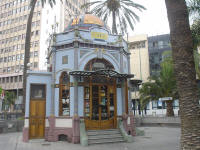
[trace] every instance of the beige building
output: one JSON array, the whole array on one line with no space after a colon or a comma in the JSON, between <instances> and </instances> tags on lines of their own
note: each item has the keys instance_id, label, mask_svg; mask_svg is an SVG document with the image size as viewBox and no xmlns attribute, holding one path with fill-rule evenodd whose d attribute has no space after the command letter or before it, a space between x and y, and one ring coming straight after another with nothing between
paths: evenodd
<instances>
[{"instance_id":1,"label":"beige building","mask_svg":"<svg viewBox=\"0 0 200 150\"><path fill-rule=\"evenodd\" d=\"M149 76L150 76L149 63L148 45L148 36L146 35L139 35L135 36L129 37L129 50L131 54L130 57L130 66L131 74L133 74L135 75L134 80L142 80L142 82L146 82ZM139 97L138 92L132 92L131 97L131 99L138 99Z\"/></svg>"},{"instance_id":2,"label":"beige building","mask_svg":"<svg viewBox=\"0 0 200 150\"><path fill-rule=\"evenodd\" d=\"M130 55L131 73L133 73L135 75L134 79L138 79L144 81L142 82L146 82L149 76L150 76L149 69L149 62L148 45L148 39L147 35L139 35L135 36L129 37L129 48L131 55Z\"/></svg>"},{"instance_id":3,"label":"beige building","mask_svg":"<svg viewBox=\"0 0 200 150\"><path fill-rule=\"evenodd\" d=\"M3 89L7 90L11 90L22 89L22 76L24 55L25 43L26 26L29 13L29 0L1 0L0 5L0 85ZM49 35L53 33L53 29L56 32L60 32L64 30L65 26L67 25L70 18L76 15L83 14L85 10L80 9L81 5L88 1L86 0L70 0L61 2L56 0L56 5L52 8L47 4L42 8L40 1L37 2L34 12L32 24L32 36L31 40L30 63L30 70L46 70L46 59ZM54 29L52 28L54 25Z\"/></svg>"}]
</instances>

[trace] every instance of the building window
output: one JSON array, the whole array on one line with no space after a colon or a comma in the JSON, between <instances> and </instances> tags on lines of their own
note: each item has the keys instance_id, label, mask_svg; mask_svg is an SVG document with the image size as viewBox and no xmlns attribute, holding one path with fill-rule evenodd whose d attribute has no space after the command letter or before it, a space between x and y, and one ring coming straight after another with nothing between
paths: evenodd
<instances>
[{"instance_id":1,"label":"building window","mask_svg":"<svg viewBox=\"0 0 200 150\"><path fill-rule=\"evenodd\" d=\"M64 71L61 75L60 79L59 88L60 92L59 99L59 115L62 116L69 116L70 114L70 80L69 75L65 72Z\"/></svg>"},{"instance_id":2,"label":"building window","mask_svg":"<svg viewBox=\"0 0 200 150\"><path fill-rule=\"evenodd\" d=\"M157 101L152 101L152 109L157 109L158 106Z\"/></svg>"},{"instance_id":3,"label":"building window","mask_svg":"<svg viewBox=\"0 0 200 150\"><path fill-rule=\"evenodd\" d=\"M16 83L17 81L18 83L18 76L16 76L14 78Z\"/></svg>"},{"instance_id":4,"label":"building window","mask_svg":"<svg viewBox=\"0 0 200 150\"><path fill-rule=\"evenodd\" d=\"M37 57L38 55L38 51L34 51L34 57Z\"/></svg>"},{"instance_id":5,"label":"building window","mask_svg":"<svg viewBox=\"0 0 200 150\"><path fill-rule=\"evenodd\" d=\"M9 83L9 77L6 77L6 82Z\"/></svg>"},{"instance_id":6,"label":"building window","mask_svg":"<svg viewBox=\"0 0 200 150\"><path fill-rule=\"evenodd\" d=\"M37 68L38 66L38 62L34 62L34 68Z\"/></svg>"},{"instance_id":7,"label":"building window","mask_svg":"<svg viewBox=\"0 0 200 150\"><path fill-rule=\"evenodd\" d=\"M20 75L19 78L19 82L22 82L22 75Z\"/></svg>"},{"instance_id":8,"label":"building window","mask_svg":"<svg viewBox=\"0 0 200 150\"><path fill-rule=\"evenodd\" d=\"M13 78L12 76L10 80L11 82L12 84L13 82Z\"/></svg>"},{"instance_id":9,"label":"building window","mask_svg":"<svg viewBox=\"0 0 200 150\"><path fill-rule=\"evenodd\" d=\"M35 84L31 84L31 99L45 99L46 95L45 89L45 85Z\"/></svg>"},{"instance_id":10,"label":"building window","mask_svg":"<svg viewBox=\"0 0 200 150\"><path fill-rule=\"evenodd\" d=\"M2 83L5 83L5 78L2 78Z\"/></svg>"},{"instance_id":11,"label":"building window","mask_svg":"<svg viewBox=\"0 0 200 150\"><path fill-rule=\"evenodd\" d=\"M62 56L62 64L68 64L68 55L64 56Z\"/></svg>"}]
</instances>

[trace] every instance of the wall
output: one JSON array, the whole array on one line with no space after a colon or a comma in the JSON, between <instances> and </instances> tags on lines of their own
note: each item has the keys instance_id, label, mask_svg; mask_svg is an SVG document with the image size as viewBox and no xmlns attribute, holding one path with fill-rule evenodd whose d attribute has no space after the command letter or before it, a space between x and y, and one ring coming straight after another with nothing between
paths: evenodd
<instances>
[{"instance_id":1,"label":"wall","mask_svg":"<svg viewBox=\"0 0 200 150\"><path fill-rule=\"evenodd\" d=\"M28 71L27 83L27 87L26 102L25 117L29 117L29 113L30 97L30 84L34 83L35 85L35 83L40 84L45 84L46 86L46 116L50 116L51 100L51 73L38 72L34 72Z\"/></svg>"},{"instance_id":2,"label":"wall","mask_svg":"<svg viewBox=\"0 0 200 150\"><path fill-rule=\"evenodd\" d=\"M78 115L81 117L85 116L84 115L84 87L78 87Z\"/></svg>"},{"instance_id":3,"label":"wall","mask_svg":"<svg viewBox=\"0 0 200 150\"><path fill-rule=\"evenodd\" d=\"M117 115L120 116L122 115L122 98L121 93L122 95L121 90L122 92L121 88L117 88Z\"/></svg>"},{"instance_id":4,"label":"wall","mask_svg":"<svg viewBox=\"0 0 200 150\"><path fill-rule=\"evenodd\" d=\"M180 118L178 117L135 117L135 120L136 126L180 126Z\"/></svg>"},{"instance_id":5,"label":"wall","mask_svg":"<svg viewBox=\"0 0 200 150\"><path fill-rule=\"evenodd\" d=\"M137 35L139 36L130 37L129 40L130 43L137 43L143 41L145 41L145 46L144 48L140 48L130 49L130 50L131 56L130 54L131 73L135 75L134 79L139 79L144 81L142 82L146 82L148 77L150 76L149 67L149 59L148 48L147 35ZM140 67L141 65L141 69Z\"/></svg>"}]
</instances>

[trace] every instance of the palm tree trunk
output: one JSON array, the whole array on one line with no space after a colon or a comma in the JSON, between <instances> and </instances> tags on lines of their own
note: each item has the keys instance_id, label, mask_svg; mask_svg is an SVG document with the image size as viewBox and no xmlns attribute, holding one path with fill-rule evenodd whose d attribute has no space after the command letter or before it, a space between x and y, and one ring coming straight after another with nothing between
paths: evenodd
<instances>
[{"instance_id":1,"label":"palm tree trunk","mask_svg":"<svg viewBox=\"0 0 200 150\"><path fill-rule=\"evenodd\" d=\"M112 25L112 32L113 34L117 34L116 20L116 16L115 11L112 11L112 20L113 18Z\"/></svg>"},{"instance_id":2,"label":"palm tree trunk","mask_svg":"<svg viewBox=\"0 0 200 150\"><path fill-rule=\"evenodd\" d=\"M31 8L27 23L26 33L25 46L24 62L23 75L23 101L22 112L25 113L26 95L26 86L27 70L27 63L29 63L30 55L30 49L31 33L31 29L33 14L36 2L37 2L37 0L33 0L31 1L32 3L30 5Z\"/></svg>"},{"instance_id":3,"label":"palm tree trunk","mask_svg":"<svg viewBox=\"0 0 200 150\"><path fill-rule=\"evenodd\" d=\"M169 117L173 117L174 115L173 105L173 101L169 100L170 101L166 101L167 107L167 112L166 116Z\"/></svg>"},{"instance_id":4,"label":"palm tree trunk","mask_svg":"<svg viewBox=\"0 0 200 150\"><path fill-rule=\"evenodd\" d=\"M178 90L179 96L180 111L181 119L181 150L195 150L200 149L200 110L197 87L195 67L194 63L193 50L193 42L189 24L188 13L185 0L165 0L167 9L169 23L170 29L172 50L172 54L174 62L174 66L177 83Z\"/></svg>"}]
</instances>

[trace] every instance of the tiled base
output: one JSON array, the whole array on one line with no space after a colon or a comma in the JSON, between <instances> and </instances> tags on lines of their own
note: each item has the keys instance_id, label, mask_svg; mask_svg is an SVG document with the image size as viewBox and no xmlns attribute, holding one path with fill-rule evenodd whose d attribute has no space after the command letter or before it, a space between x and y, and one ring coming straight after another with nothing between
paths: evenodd
<instances>
[{"instance_id":1,"label":"tiled base","mask_svg":"<svg viewBox=\"0 0 200 150\"><path fill-rule=\"evenodd\" d=\"M24 126L23 131L23 142L28 142L29 140L29 128L25 128Z\"/></svg>"},{"instance_id":2,"label":"tiled base","mask_svg":"<svg viewBox=\"0 0 200 150\"><path fill-rule=\"evenodd\" d=\"M134 118L133 114L129 115L125 114L122 116L123 121L123 125L127 133L128 134L134 136L136 135L135 129ZM128 117L130 120L129 124L128 122Z\"/></svg>"}]
</instances>

